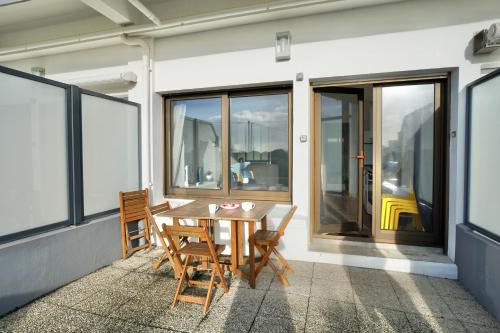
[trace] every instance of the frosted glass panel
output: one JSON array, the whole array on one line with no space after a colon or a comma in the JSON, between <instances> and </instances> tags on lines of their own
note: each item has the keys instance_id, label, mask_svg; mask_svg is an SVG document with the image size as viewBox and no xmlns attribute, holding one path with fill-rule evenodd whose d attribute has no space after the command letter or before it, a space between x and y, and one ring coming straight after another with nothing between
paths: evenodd
<instances>
[{"instance_id":1,"label":"frosted glass panel","mask_svg":"<svg viewBox=\"0 0 500 333\"><path fill-rule=\"evenodd\" d=\"M118 192L123 191L129 191L138 190L140 186L139 171L139 114L136 106L88 95L82 93L82 132L83 166L84 210L84 216L119 208Z\"/></svg>"},{"instance_id":2,"label":"frosted glass panel","mask_svg":"<svg viewBox=\"0 0 500 333\"><path fill-rule=\"evenodd\" d=\"M500 156L499 152L500 134L500 76L480 84L472 89L470 117L469 195L469 222L474 224L492 233L500 236L500 221L498 215L498 205L500 201Z\"/></svg>"},{"instance_id":3,"label":"frosted glass panel","mask_svg":"<svg viewBox=\"0 0 500 333\"><path fill-rule=\"evenodd\" d=\"M66 129L66 100L65 89L6 74L0 72L0 181L2 194L0 198L0 236L6 235L68 220L67 134Z\"/></svg>"}]
</instances>

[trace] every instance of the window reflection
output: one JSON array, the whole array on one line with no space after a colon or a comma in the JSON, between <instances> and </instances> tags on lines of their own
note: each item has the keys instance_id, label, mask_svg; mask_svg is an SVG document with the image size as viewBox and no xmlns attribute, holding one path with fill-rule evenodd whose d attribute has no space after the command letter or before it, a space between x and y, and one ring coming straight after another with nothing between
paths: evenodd
<instances>
[{"instance_id":1,"label":"window reflection","mask_svg":"<svg viewBox=\"0 0 500 333\"><path fill-rule=\"evenodd\" d=\"M432 232L433 186L434 146L434 84L429 84L386 87L382 88L382 191L381 228L389 230L400 230L426 232Z\"/></svg>"},{"instance_id":2,"label":"window reflection","mask_svg":"<svg viewBox=\"0 0 500 333\"><path fill-rule=\"evenodd\" d=\"M221 98L211 98L173 101L171 105L171 134L172 156L171 160L172 182L172 187L191 188L220 189L222 184L221 149Z\"/></svg>"},{"instance_id":3,"label":"window reflection","mask_svg":"<svg viewBox=\"0 0 500 333\"><path fill-rule=\"evenodd\" d=\"M288 172L288 94L269 95L234 97L230 97L230 165L231 185L232 189L254 190L288 191Z\"/></svg>"}]
</instances>

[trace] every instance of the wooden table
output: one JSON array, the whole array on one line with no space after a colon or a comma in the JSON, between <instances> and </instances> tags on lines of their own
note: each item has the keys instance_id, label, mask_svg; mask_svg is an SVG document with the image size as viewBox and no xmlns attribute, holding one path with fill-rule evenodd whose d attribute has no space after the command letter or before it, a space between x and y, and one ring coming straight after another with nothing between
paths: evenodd
<instances>
[{"instance_id":1,"label":"wooden table","mask_svg":"<svg viewBox=\"0 0 500 333\"><path fill-rule=\"evenodd\" d=\"M244 200L216 199L210 199L202 198L169 211L158 214L161 217L172 217L174 225L178 225L180 219L191 219L198 220L198 224L205 225L210 221L230 220L231 224L231 270L234 274L238 274L248 279L250 286L255 289L255 245L254 241L255 223L260 221L262 230L267 230L267 214L274 208L275 204L271 202L253 201L256 207L247 213L241 209L241 204ZM249 268L249 274L247 275L238 268L245 263L243 246L244 242L243 235L243 227L245 222L248 223L249 237L249 256L248 260ZM219 204L226 203L240 203L239 208L231 210L225 209L220 209L214 214L209 214L208 205L212 203Z\"/></svg>"}]
</instances>

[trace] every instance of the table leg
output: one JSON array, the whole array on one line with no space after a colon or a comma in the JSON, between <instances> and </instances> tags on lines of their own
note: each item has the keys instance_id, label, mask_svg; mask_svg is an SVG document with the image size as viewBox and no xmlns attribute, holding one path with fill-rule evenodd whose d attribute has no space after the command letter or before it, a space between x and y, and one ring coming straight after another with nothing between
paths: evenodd
<instances>
[{"instance_id":1,"label":"table leg","mask_svg":"<svg viewBox=\"0 0 500 333\"><path fill-rule=\"evenodd\" d=\"M255 241L254 237L255 231L255 222L253 221L249 221L248 223L249 235L249 281L250 287L255 289L255 278L256 280L255 271Z\"/></svg>"},{"instance_id":2,"label":"table leg","mask_svg":"<svg viewBox=\"0 0 500 333\"><path fill-rule=\"evenodd\" d=\"M244 243L245 245L244 236L244 224L240 221L238 222L237 223L237 227L238 255L238 265L244 265Z\"/></svg>"},{"instance_id":3,"label":"table leg","mask_svg":"<svg viewBox=\"0 0 500 333\"><path fill-rule=\"evenodd\" d=\"M237 231L238 221L232 220L231 223L231 270L233 274L237 272L238 266L238 248Z\"/></svg>"}]
</instances>

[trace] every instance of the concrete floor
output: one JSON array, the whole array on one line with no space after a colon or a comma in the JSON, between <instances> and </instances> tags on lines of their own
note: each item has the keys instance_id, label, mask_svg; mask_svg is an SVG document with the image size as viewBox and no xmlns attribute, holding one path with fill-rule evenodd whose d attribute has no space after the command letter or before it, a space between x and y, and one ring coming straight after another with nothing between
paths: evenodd
<instances>
[{"instance_id":1,"label":"concrete floor","mask_svg":"<svg viewBox=\"0 0 500 333\"><path fill-rule=\"evenodd\" d=\"M295 272L289 276L291 286L283 287L268 268L259 277L256 290L249 289L248 285L240 279L232 279L229 294L217 290L208 313L204 316L200 305L180 302L173 310L170 306L177 282L173 277L171 267L167 264L153 274L150 269L153 258L161 253L157 250L137 254L129 259L117 261L110 266L88 275L0 319L0 332L253 332L500 332L500 323L487 313L459 283L455 281L401 273L305 262L291 262Z\"/></svg>"}]
</instances>

